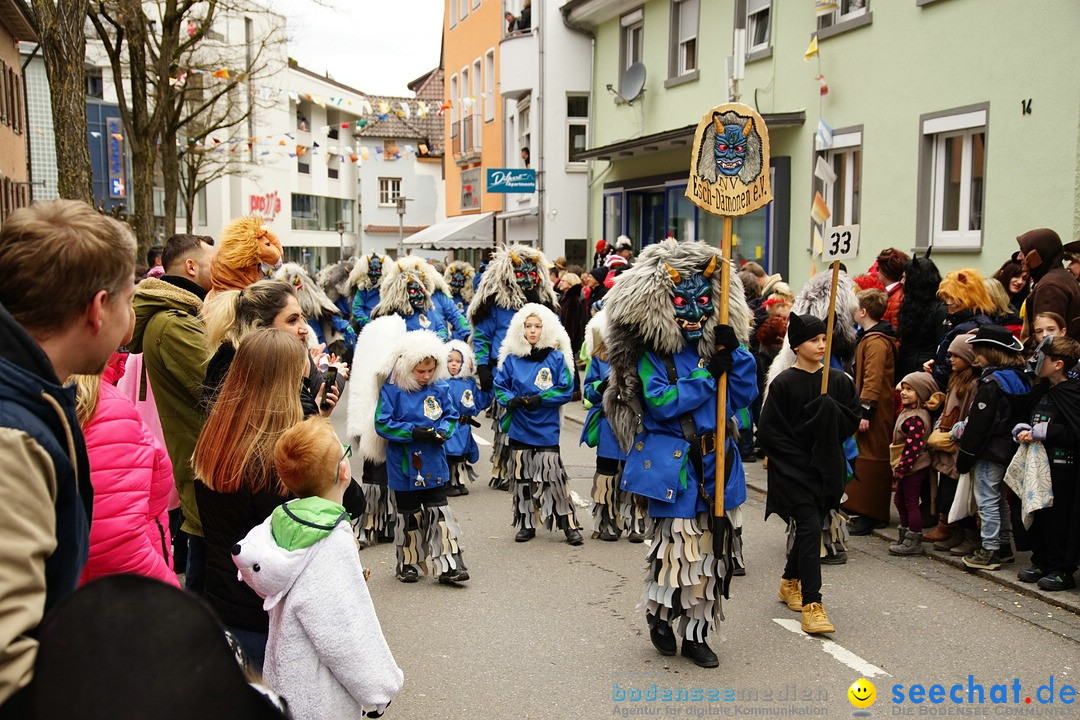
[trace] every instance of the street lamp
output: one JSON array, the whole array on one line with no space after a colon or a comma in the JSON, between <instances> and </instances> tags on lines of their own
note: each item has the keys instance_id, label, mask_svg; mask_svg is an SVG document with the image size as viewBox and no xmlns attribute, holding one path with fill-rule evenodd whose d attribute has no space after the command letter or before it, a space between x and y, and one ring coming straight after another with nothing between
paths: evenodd
<instances>
[{"instance_id":1,"label":"street lamp","mask_svg":"<svg viewBox=\"0 0 1080 720\"><path fill-rule=\"evenodd\" d=\"M336 228L339 235L340 244L339 257L339 261L345 259L344 252L344 244L343 237L345 230L345 223L341 220L336 221Z\"/></svg>"},{"instance_id":2,"label":"street lamp","mask_svg":"<svg viewBox=\"0 0 1080 720\"><path fill-rule=\"evenodd\" d=\"M405 255L404 240L404 218L406 210L406 202L413 200L402 195L398 195L396 199L396 206L399 217L399 230L398 257L402 257Z\"/></svg>"}]
</instances>

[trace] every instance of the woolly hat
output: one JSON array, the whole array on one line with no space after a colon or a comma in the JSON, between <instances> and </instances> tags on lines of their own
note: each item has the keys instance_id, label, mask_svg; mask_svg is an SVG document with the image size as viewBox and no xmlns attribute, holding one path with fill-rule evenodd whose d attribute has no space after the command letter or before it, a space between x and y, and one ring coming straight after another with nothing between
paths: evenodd
<instances>
[{"instance_id":1,"label":"woolly hat","mask_svg":"<svg viewBox=\"0 0 1080 720\"><path fill-rule=\"evenodd\" d=\"M975 336L972 334L961 334L953 338L948 348L948 353L958 356L969 364L973 363L975 355L973 349L969 343Z\"/></svg>"},{"instance_id":2,"label":"woolly hat","mask_svg":"<svg viewBox=\"0 0 1080 720\"><path fill-rule=\"evenodd\" d=\"M918 397L921 403L926 403L934 393L938 391L938 387L932 375L922 371L910 373L904 376L897 388L901 385L906 384L914 390Z\"/></svg>"},{"instance_id":3,"label":"woolly hat","mask_svg":"<svg viewBox=\"0 0 1080 720\"><path fill-rule=\"evenodd\" d=\"M596 242L595 247L596 253L602 253L607 249L607 244L605 240L601 239Z\"/></svg>"},{"instance_id":4,"label":"woolly hat","mask_svg":"<svg viewBox=\"0 0 1080 720\"><path fill-rule=\"evenodd\" d=\"M896 281L900 280L903 276L904 268L905 263L910 259L908 255L901 251L894 248L888 248L880 253L876 260L879 272Z\"/></svg>"},{"instance_id":5,"label":"woolly hat","mask_svg":"<svg viewBox=\"0 0 1080 720\"><path fill-rule=\"evenodd\" d=\"M999 325L987 324L979 327L977 333L966 341L969 344L974 345L983 344L1014 352L1023 352L1023 345L1009 330Z\"/></svg>"},{"instance_id":6,"label":"woolly hat","mask_svg":"<svg viewBox=\"0 0 1080 720\"><path fill-rule=\"evenodd\" d=\"M589 273L595 280L598 284L603 284L610 270L606 267L599 267L592 269Z\"/></svg>"},{"instance_id":7,"label":"woolly hat","mask_svg":"<svg viewBox=\"0 0 1080 720\"><path fill-rule=\"evenodd\" d=\"M822 320L811 314L800 315L793 313L788 318L787 336L790 347L794 350L803 343L816 337L826 333L826 325Z\"/></svg>"},{"instance_id":8,"label":"woolly hat","mask_svg":"<svg viewBox=\"0 0 1080 720\"><path fill-rule=\"evenodd\" d=\"M1017 242L1023 255L1027 268L1033 279L1037 281L1051 269L1060 265L1063 257L1063 245L1057 233L1050 228L1039 228L1025 232L1017 237Z\"/></svg>"}]
</instances>

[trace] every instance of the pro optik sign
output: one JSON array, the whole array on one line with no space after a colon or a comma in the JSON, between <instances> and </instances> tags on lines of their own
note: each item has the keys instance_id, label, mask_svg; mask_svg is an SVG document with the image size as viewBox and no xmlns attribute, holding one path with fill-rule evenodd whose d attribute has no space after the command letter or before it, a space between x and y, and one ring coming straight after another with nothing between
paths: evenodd
<instances>
[{"instance_id":1,"label":"pro optik sign","mask_svg":"<svg viewBox=\"0 0 1080 720\"><path fill-rule=\"evenodd\" d=\"M536 169L488 168L486 172L486 184L488 193L536 193Z\"/></svg>"}]
</instances>

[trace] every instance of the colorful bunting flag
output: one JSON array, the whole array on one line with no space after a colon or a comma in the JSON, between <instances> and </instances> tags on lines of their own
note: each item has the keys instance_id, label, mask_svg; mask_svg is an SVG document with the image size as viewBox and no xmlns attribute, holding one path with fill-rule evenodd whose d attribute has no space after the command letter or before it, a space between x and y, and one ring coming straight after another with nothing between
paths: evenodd
<instances>
[{"instance_id":1,"label":"colorful bunting flag","mask_svg":"<svg viewBox=\"0 0 1080 720\"><path fill-rule=\"evenodd\" d=\"M831 215L823 197L819 191L815 191L815 195L811 211L811 217L815 223L822 224L828 220Z\"/></svg>"},{"instance_id":2,"label":"colorful bunting flag","mask_svg":"<svg viewBox=\"0 0 1080 720\"><path fill-rule=\"evenodd\" d=\"M835 10L839 9L839 3L835 0L815 0L815 11L817 16L820 17L831 14Z\"/></svg>"},{"instance_id":3,"label":"colorful bunting flag","mask_svg":"<svg viewBox=\"0 0 1080 720\"><path fill-rule=\"evenodd\" d=\"M819 84L819 92L822 97L828 94L829 90L826 80L824 75L818 75L816 78Z\"/></svg>"},{"instance_id":4,"label":"colorful bunting flag","mask_svg":"<svg viewBox=\"0 0 1080 720\"><path fill-rule=\"evenodd\" d=\"M212 75L215 78L224 79L228 80L231 77L227 68L222 68L213 72Z\"/></svg>"},{"instance_id":5,"label":"colorful bunting flag","mask_svg":"<svg viewBox=\"0 0 1080 720\"><path fill-rule=\"evenodd\" d=\"M823 156L818 156L815 168L814 175L830 186L835 182L837 176L833 169Z\"/></svg>"},{"instance_id":6,"label":"colorful bunting flag","mask_svg":"<svg viewBox=\"0 0 1080 720\"><path fill-rule=\"evenodd\" d=\"M811 57L819 55L817 35L815 33L804 55L804 60L809 63Z\"/></svg>"},{"instance_id":7,"label":"colorful bunting flag","mask_svg":"<svg viewBox=\"0 0 1080 720\"><path fill-rule=\"evenodd\" d=\"M821 118L819 118L816 134L816 139L820 149L828 149L832 147L833 141L833 133L831 127Z\"/></svg>"}]
</instances>

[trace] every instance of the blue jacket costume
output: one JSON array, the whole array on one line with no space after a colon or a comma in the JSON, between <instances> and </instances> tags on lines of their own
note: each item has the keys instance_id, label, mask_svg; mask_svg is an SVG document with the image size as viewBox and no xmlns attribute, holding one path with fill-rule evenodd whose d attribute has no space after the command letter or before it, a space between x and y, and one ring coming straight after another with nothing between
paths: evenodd
<instances>
[{"instance_id":1,"label":"blue jacket costume","mask_svg":"<svg viewBox=\"0 0 1080 720\"><path fill-rule=\"evenodd\" d=\"M454 303L463 317L467 317L468 307L469 309L469 303L464 300L460 293L456 293L452 295L451 299Z\"/></svg>"},{"instance_id":2,"label":"blue jacket costume","mask_svg":"<svg viewBox=\"0 0 1080 720\"><path fill-rule=\"evenodd\" d=\"M677 380L671 383L662 356L648 351L639 361L638 372L642 385L642 429L627 456L621 485L622 489L649 497L649 515L655 518L671 517L691 518L709 509L700 495L698 471L688 454L690 444L684 439L679 416L689 414L699 435L715 432L717 385L694 348L686 348L672 356ZM757 395L756 362L748 350L741 345L732 355L733 367L726 377L728 382L727 413L729 418L737 409L749 406ZM746 499L745 476L737 447L731 437L726 437L725 457L730 458L732 468L725 485L724 504L726 510L741 505ZM705 491L712 495L715 490L716 452L704 454Z\"/></svg>"},{"instance_id":3,"label":"blue jacket costume","mask_svg":"<svg viewBox=\"0 0 1080 720\"><path fill-rule=\"evenodd\" d=\"M358 289L354 298L351 310L354 325L358 334L362 329L371 319L371 314L375 307L379 304L380 298L380 289L378 287L366 289Z\"/></svg>"},{"instance_id":4,"label":"blue jacket costume","mask_svg":"<svg viewBox=\"0 0 1080 720\"><path fill-rule=\"evenodd\" d=\"M505 407L512 398L539 395L541 399L540 407L530 410L520 406L513 410L508 410L502 420L502 428L513 441L535 447L558 446L560 433L560 414L558 408L571 400L573 393L573 375L559 349L544 348L527 357L508 355L496 374L494 384L495 397L499 404Z\"/></svg>"},{"instance_id":5,"label":"blue jacket costume","mask_svg":"<svg viewBox=\"0 0 1080 720\"><path fill-rule=\"evenodd\" d=\"M389 441L386 454L388 486L398 492L428 489L444 485L450 479L445 445L414 441L411 434L415 428L432 428L450 438L454 435L459 417L447 385L437 381L409 394L389 381L382 387L375 415L376 432Z\"/></svg>"},{"instance_id":6,"label":"blue jacket costume","mask_svg":"<svg viewBox=\"0 0 1080 720\"><path fill-rule=\"evenodd\" d=\"M598 457L622 460L626 457L612 431L610 424L603 412L603 394L600 390L600 386L607 377L610 371L608 363L595 356L590 361L582 389L585 399L593 405L588 412L579 442L596 448Z\"/></svg>"},{"instance_id":7,"label":"blue jacket costume","mask_svg":"<svg viewBox=\"0 0 1080 720\"><path fill-rule=\"evenodd\" d=\"M431 296L435 313L439 314L451 335L453 339L466 341L471 331L470 325L456 303L447 294L437 289Z\"/></svg>"},{"instance_id":8,"label":"blue jacket costume","mask_svg":"<svg viewBox=\"0 0 1080 720\"><path fill-rule=\"evenodd\" d=\"M399 314L405 322L407 331L424 330L429 330L435 333L444 341L449 340L447 326L442 318L435 309L430 309L424 312L415 312L411 315Z\"/></svg>"},{"instance_id":9,"label":"blue jacket costume","mask_svg":"<svg viewBox=\"0 0 1080 720\"><path fill-rule=\"evenodd\" d=\"M463 377L459 376L445 379L451 399L460 418L475 416L489 405L491 399L488 393L483 393L474 377ZM451 457L464 457L467 462L474 463L479 459L478 445L472 434L472 427L463 421L444 446L447 455Z\"/></svg>"},{"instance_id":10,"label":"blue jacket costume","mask_svg":"<svg viewBox=\"0 0 1080 720\"><path fill-rule=\"evenodd\" d=\"M486 315L476 323L474 330L473 343L477 366L488 365L495 367L501 346L511 321L518 310L507 308L493 304Z\"/></svg>"}]
</instances>

